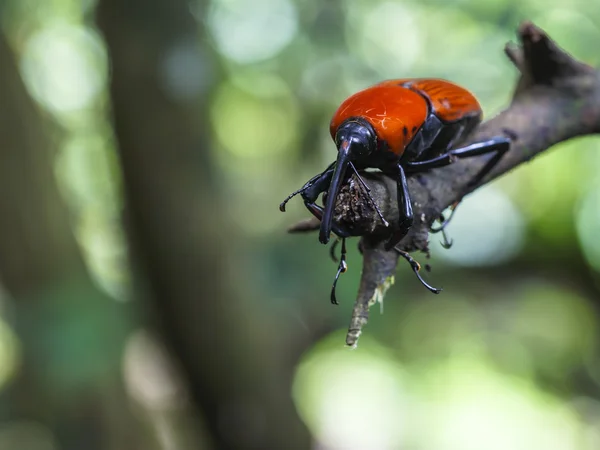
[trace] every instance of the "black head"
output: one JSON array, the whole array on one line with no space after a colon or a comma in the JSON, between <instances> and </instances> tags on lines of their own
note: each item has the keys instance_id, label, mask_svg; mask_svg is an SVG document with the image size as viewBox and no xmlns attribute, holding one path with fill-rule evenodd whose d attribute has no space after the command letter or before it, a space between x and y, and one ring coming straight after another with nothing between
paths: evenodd
<instances>
[{"instance_id":1,"label":"black head","mask_svg":"<svg viewBox=\"0 0 600 450\"><path fill-rule=\"evenodd\" d=\"M371 124L362 118L349 118L342 123L337 129L335 137L335 143L340 153L342 148L347 148L348 152L348 157L350 161L355 161L366 157L376 149L377 145L377 137Z\"/></svg>"},{"instance_id":2,"label":"black head","mask_svg":"<svg viewBox=\"0 0 600 450\"><path fill-rule=\"evenodd\" d=\"M328 242L330 237L335 201L340 189L348 164L353 161L359 161L369 156L377 148L377 138L374 129L366 120L359 118L349 118L340 125L336 131L335 142L338 149L338 156L329 189L321 223L319 239L324 244Z\"/></svg>"}]
</instances>

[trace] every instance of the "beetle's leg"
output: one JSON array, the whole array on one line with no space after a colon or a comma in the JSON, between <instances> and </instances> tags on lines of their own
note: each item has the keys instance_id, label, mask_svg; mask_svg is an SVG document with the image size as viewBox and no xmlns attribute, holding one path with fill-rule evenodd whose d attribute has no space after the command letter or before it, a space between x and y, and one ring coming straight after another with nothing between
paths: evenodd
<instances>
[{"instance_id":1,"label":"beetle's leg","mask_svg":"<svg viewBox=\"0 0 600 450\"><path fill-rule=\"evenodd\" d=\"M454 216L456 210L459 205L462 201L462 200L453 203L449 208L451 211L450 216L446 219L443 214L440 216L440 220L441 224L438 228L434 228L433 225L430 230L432 233L436 233L442 231L447 226Z\"/></svg>"},{"instance_id":2,"label":"beetle's leg","mask_svg":"<svg viewBox=\"0 0 600 450\"><path fill-rule=\"evenodd\" d=\"M332 172L335 162L331 163L326 170L320 174L316 175L303 185L303 187L296 191L292 193L281 203L279 207L280 211L285 212L285 207L288 201L298 194L302 194L306 191L312 187L318 182L320 187L325 184L323 179L327 174L329 177L329 183L331 176ZM327 189L326 187L314 196L313 202L315 201L319 194Z\"/></svg>"},{"instance_id":3,"label":"beetle's leg","mask_svg":"<svg viewBox=\"0 0 600 450\"><path fill-rule=\"evenodd\" d=\"M493 169L510 147L510 139L503 137L492 138L492 143L487 146L479 147L475 144L454 150L453 149L454 154L460 158L469 157L496 151L495 155L491 158L473 179L469 183L469 187L479 184L483 179Z\"/></svg>"},{"instance_id":4,"label":"beetle's leg","mask_svg":"<svg viewBox=\"0 0 600 450\"><path fill-rule=\"evenodd\" d=\"M412 257L408 252L399 249L395 247L394 249L410 264L413 271L421 283L431 292L435 294L439 294L442 290L442 289L432 287L421 277L420 272L421 267L419 263L415 260Z\"/></svg>"},{"instance_id":5,"label":"beetle's leg","mask_svg":"<svg viewBox=\"0 0 600 450\"><path fill-rule=\"evenodd\" d=\"M296 195L300 193L303 198L306 207L317 219L321 220L323 213L323 208L315 203L319 195L323 192L327 191L333 174L334 162L322 173L313 177L300 189L289 195L280 205L280 210L285 212L285 206L288 201ZM339 236L345 237L349 234L343 232L334 226L332 230Z\"/></svg>"},{"instance_id":6,"label":"beetle's leg","mask_svg":"<svg viewBox=\"0 0 600 450\"><path fill-rule=\"evenodd\" d=\"M341 256L337 272L333 283L331 292L330 297L332 304L336 305L340 304L337 301L335 292L336 288L337 282L341 273L345 273L348 268L346 261L346 242L345 238L342 238Z\"/></svg>"},{"instance_id":7,"label":"beetle's leg","mask_svg":"<svg viewBox=\"0 0 600 450\"><path fill-rule=\"evenodd\" d=\"M323 214L323 208L315 203L320 194L328 190L333 174L333 170L334 163L324 172L310 180L301 191L300 193L303 198L306 207L317 219L322 220ZM341 238L350 237L350 232L342 227L332 222L332 231Z\"/></svg>"},{"instance_id":8,"label":"beetle's leg","mask_svg":"<svg viewBox=\"0 0 600 450\"><path fill-rule=\"evenodd\" d=\"M461 159L491 153L496 153L469 183L470 186L477 184L488 174L510 147L510 139L503 137L495 137L490 139L452 150L437 157L428 160L408 162L404 164L413 171L419 171L442 167L450 164L457 159Z\"/></svg>"},{"instance_id":9,"label":"beetle's leg","mask_svg":"<svg viewBox=\"0 0 600 450\"><path fill-rule=\"evenodd\" d=\"M323 207L313 202L305 202L306 207L317 219L322 220L323 212ZM334 222L331 229L336 235L342 238L346 238L351 236L350 231L338 225Z\"/></svg>"},{"instance_id":10,"label":"beetle's leg","mask_svg":"<svg viewBox=\"0 0 600 450\"><path fill-rule=\"evenodd\" d=\"M299 191L305 203L314 203L317 199L320 194L326 191L329 187L333 173L333 168L331 165L327 170L320 174L314 177L306 183L304 187Z\"/></svg>"},{"instance_id":11,"label":"beetle's leg","mask_svg":"<svg viewBox=\"0 0 600 450\"><path fill-rule=\"evenodd\" d=\"M440 243L444 249L450 249L453 244L453 240L448 237L445 227L445 225L449 222L450 218L446 219L443 214L442 214L438 220L443 224L437 228L430 228L430 233L434 234L440 232L442 233L442 240Z\"/></svg>"},{"instance_id":12,"label":"beetle's leg","mask_svg":"<svg viewBox=\"0 0 600 450\"><path fill-rule=\"evenodd\" d=\"M330 246L330 256L333 261L333 262L338 263L338 259L335 254L335 251L340 240L339 237L337 240L336 238Z\"/></svg>"},{"instance_id":13,"label":"beetle's leg","mask_svg":"<svg viewBox=\"0 0 600 450\"><path fill-rule=\"evenodd\" d=\"M443 214L441 215L439 219L441 223L438 228L431 227L430 230L431 233L435 233L442 232L443 242L442 240L441 244L444 248L448 249L452 246L453 240L449 239L446 233L446 227L450 222L454 216L456 209L461 201L457 201L450 206L451 211L449 217L445 218Z\"/></svg>"},{"instance_id":14,"label":"beetle's leg","mask_svg":"<svg viewBox=\"0 0 600 450\"><path fill-rule=\"evenodd\" d=\"M414 218L406 176L403 168L401 164L397 164L397 191L399 218L399 227L385 245L386 250L390 250L398 244L406 235L412 226Z\"/></svg>"},{"instance_id":15,"label":"beetle's leg","mask_svg":"<svg viewBox=\"0 0 600 450\"><path fill-rule=\"evenodd\" d=\"M449 249L452 247L453 243L453 239L448 238L447 231L444 229L441 230L442 234L442 239L443 239L440 243L444 249Z\"/></svg>"}]
</instances>

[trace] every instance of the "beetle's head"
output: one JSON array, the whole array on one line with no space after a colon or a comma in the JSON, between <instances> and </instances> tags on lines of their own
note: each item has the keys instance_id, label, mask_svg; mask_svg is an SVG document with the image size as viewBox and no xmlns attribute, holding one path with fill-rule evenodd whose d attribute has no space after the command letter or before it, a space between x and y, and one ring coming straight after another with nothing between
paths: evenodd
<instances>
[{"instance_id":1,"label":"beetle's head","mask_svg":"<svg viewBox=\"0 0 600 450\"><path fill-rule=\"evenodd\" d=\"M359 161L369 156L377 148L377 138L374 129L366 120L359 118L350 118L345 121L338 127L335 137L335 142L338 149L338 156L329 189L321 223L319 239L321 243L327 243L330 237L335 201L339 192L348 164L352 161Z\"/></svg>"},{"instance_id":2,"label":"beetle's head","mask_svg":"<svg viewBox=\"0 0 600 450\"><path fill-rule=\"evenodd\" d=\"M343 122L337 129L335 137L335 141L339 154L346 153L348 161L355 161L366 157L376 149L377 143L377 138L374 130L371 124L362 118L350 118Z\"/></svg>"}]
</instances>

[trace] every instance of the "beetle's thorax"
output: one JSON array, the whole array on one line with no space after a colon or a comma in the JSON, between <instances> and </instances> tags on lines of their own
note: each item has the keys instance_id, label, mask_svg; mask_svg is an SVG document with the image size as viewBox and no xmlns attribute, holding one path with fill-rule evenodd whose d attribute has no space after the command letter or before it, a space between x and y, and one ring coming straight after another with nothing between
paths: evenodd
<instances>
[{"instance_id":1,"label":"beetle's thorax","mask_svg":"<svg viewBox=\"0 0 600 450\"><path fill-rule=\"evenodd\" d=\"M338 129L346 122L359 118L368 123L374 131L377 137L378 151L395 153L400 158L405 148L426 119L428 112L428 105L426 99L421 95L405 87L399 83L395 84L380 84L359 92L346 99L339 107L333 116L330 125L331 134L334 139Z\"/></svg>"}]
</instances>

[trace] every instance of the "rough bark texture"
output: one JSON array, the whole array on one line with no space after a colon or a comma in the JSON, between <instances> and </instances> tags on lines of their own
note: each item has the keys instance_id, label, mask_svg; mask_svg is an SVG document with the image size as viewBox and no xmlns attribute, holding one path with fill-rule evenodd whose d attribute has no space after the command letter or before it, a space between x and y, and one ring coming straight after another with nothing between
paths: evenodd
<instances>
[{"instance_id":1,"label":"rough bark texture","mask_svg":"<svg viewBox=\"0 0 600 450\"><path fill-rule=\"evenodd\" d=\"M470 143L501 134L512 139L511 148L491 173L478 185L468 187L468 183L487 161L489 156L460 160L450 166L410 177L409 184L415 216L414 226L398 247L407 251L427 250L429 230L433 222L438 219L444 210L484 184L504 174L558 143L574 137L600 132L600 71L577 61L555 44L545 33L530 22L525 22L519 27L518 34L521 45L508 44L504 50L521 74L511 103L506 110L481 125L464 143ZM382 241L389 233L376 213L369 205L357 181L352 179L343 189L337 201L335 220L351 228L355 236L366 236L361 241L364 257L363 274L346 342L350 345L356 345L359 334L368 317L368 305L372 300L375 287L395 273L395 264L388 263L396 257L382 250ZM381 210L393 229L398 224L396 183L393 179L381 174L368 174L364 178ZM318 221L312 220L291 228L291 231L306 231L318 228Z\"/></svg>"}]
</instances>

